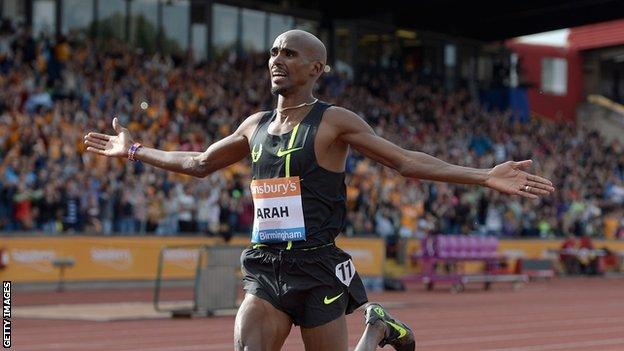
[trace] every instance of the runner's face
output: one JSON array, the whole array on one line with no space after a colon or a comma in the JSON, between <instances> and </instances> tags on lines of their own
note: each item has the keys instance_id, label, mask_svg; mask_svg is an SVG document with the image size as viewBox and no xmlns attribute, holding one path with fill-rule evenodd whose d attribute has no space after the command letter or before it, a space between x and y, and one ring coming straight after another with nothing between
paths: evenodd
<instances>
[{"instance_id":1,"label":"runner's face","mask_svg":"<svg viewBox=\"0 0 624 351\"><path fill-rule=\"evenodd\" d=\"M293 39L289 39L288 36L282 35L276 39L270 51L270 58L268 64L271 77L271 90L274 95L283 95L293 90L294 88L306 85L309 80L313 78L314 63L308 60L302 47L302 45L298 45L297 41Z\"/></svg>"}]
</instances>

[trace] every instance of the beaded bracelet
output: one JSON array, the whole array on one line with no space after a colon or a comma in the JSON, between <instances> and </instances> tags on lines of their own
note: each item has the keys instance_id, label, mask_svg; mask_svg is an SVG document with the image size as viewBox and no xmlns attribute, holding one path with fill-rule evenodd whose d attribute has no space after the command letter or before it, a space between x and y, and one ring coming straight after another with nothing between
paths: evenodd
<instances>
[{"instance_id":1,"label":"beaded bracelet","mask_svg":"<svg viewBox=\"0 0 624 351\"><path fill-rule=\"evenodd\" d=\"M135 159L135 155L136 151L143 145L141 143L135 142L128 150L128 159L132 161L138 161Z\"/></svg>"}]
</instances>

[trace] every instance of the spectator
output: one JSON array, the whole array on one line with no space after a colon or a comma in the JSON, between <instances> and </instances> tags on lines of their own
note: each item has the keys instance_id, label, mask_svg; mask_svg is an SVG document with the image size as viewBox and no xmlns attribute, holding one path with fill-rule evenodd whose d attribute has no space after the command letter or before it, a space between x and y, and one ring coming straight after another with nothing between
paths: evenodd
<instances>
[{"instance_id":1,"label":"spectator","mask_svg":"<svg viewBox=\"0 0 624 351\"><path fill-rule=\"evenodd\" d=\"M108 181L104 181L101 186L98 192L98 196L100 212L99 212L101 223L101 229L103 234L108 235L112 234L113 230L115 214L115 204L114 193Z\"/></svg>"},{"instance_id":2,"label":"spectator","mask_svg":"<svg viewBox=\"0 0 624 351\"><path fill-rule=\"evenodd\" d=\"M156 231L158 235L194 231L198 220L202 229L229 237L238 231L247 231L250 224L250 198L242 180L249 176L249 163L242 163L215 174L210 180L195 180L163 173L150 167L85 155L81 138L85 130L106 130L112 116L118 116L145 144L169 150L205 150L208 145L230 133L246 115L274 106L266 85L266 55L228 56L197 66L159 56L148 57L116 42L114 50L104 51L89 41L80 42L72 38L34 39L29 28L18 28L5 22L0 29L0 157L0 231L23 229L53 231L56 215L48 212L58 205L64 230L81 231L87 224L91 230L106 234ZM366 235L394 232L406 237L421 236L428 232L496 234L513 237L532 236L553 237L569 232L602 237L605 217L614 217L614 223L624 222L619 208L624 201L624 148L617 142L608 142L600 136L572 125L534 119L525 123L511 122L510 111L488 112L466 90L442 91L434 82L414 73L364 70L357 82L344 74L332 74L319 84L319 97L358 112L381 135L409 149L421 150L456 164L475 164L485 168L508 159L522 159L531 154L538 173L553 180L559 192L536 203L511 197L495 198L492 192L472 187L405 180L354 152L348 160L348 235ZM201 183L209 182L210 194L203 192ZM132 193L132 198L121 201L124 193ZM615 233L624 238L624 225ZM134 171L139 177L126 176ZM174 191L181 186L184 194Z\"/></svg>"},{"instance_id":3,"label":"spectator","mask_svg":"<svg viewBox=\"0 0 624 351\"><path fill-rule=\"evenodd\" d=\"M147 206L147 220L146 231L151 233L156 232L159 226L158 224L165 216L164 206L165 200L165 196L163 191L161 190L156 191L154 187L150 187L147 195L149 199Z\"/></svg>"},{"instance_id":4,"label":"spectator","mask_svg":"<svg viewBox=\"0 0 624 351\"><path fill-rule=\"evenodd\" d=\"M40 229L49 234L57 234L59 226L58 217L61 209L61 205L59 195L53 185L49 184L45 187L43 198L38 203L38 220Z\"/></svg>"},{"instance_id":5,"label":"spectator","mask_svg":"<svg viewBox=\"0 0 624 351\"><path fill-rule=\"evenodd\" d=\"M578 274L580 270L580 264L577 257L576 253L577 245L577 241L573 234L569 234L566 239L562 244L560 248L560 260L566 273L570 275Z\"/></svg>"},{"instance_id":6,"label":"spectator","mask_svg":"<svg viewBox=\"0 0 624 351\"><path fill-rule=\"evenodd\" d=\"M157 230L157 235L173 235L178 232L179 218L178 220L179 207L179 203L177 197L173 193L173 189L170 189L168 193L165 194L164 209L164 218L159 222Z\"/></svg>"},{"instance_id":7,"label":"spectator","mask_svg":"<svg viewBox=\"0 0 624 351\"><path fill-rule=\"evenodd\" d=\"M194 217L194 213L196 208L195 199L191 193L190 185L186 185L178 189L177 202L179 207L178 212L178 220L179 230L183 233L190 233L196 231L196 227Z\"/></svg>"},{"instance_id":8,"label":"spectator","mask_svg":"<svg viewBox=\"0 0 624 351\"><path fill-rule=\"evenodd\" d=\"M585 274L590 275L595 275L600 273L599 268L599 261L600 257L597 253L594 245L591 239L588 235L583 235L580 240L578 244L579 251L578 258L580 266L580 271Z\"/></svg>"},{"instance_id":9,"label":"spectator","mask_svg":"<svg viewBox=\"0 0 624 351\"><path fill-rule=\"evenodd\" d=\"M81 225L82 215L80 212L81 206L80 198L78 195L78 189L75 181L70 181L67 185L66 192L63 197L61 201L63 208L63 230L66 231L78 232L82 229Z\"/></svg>"},{"instance_id":10,"label":"spectator","mask_svg":"<svg viewBox=\"0 0 624 351\"><path fill-rule=\"evenodd\" d=\"M117 210L117 218L120 218L119 224L120 228L119 229L120 233L128 235L136 232L136 225L134 217L134 206L131 201L130 196L125 190L121 195Z\"/></svg>"},{"instance_id":11,"label":"spectator","mask_svg":"<svg viewBox=\"0 0 624 351\"><path fill-rule=\"evenodd\" d=\"M221 195L220 202L220 214L219 219L220 225L219 229L220 235L224 240L225 242L229 242L233 234L232 222L231 218L236 215L232 213L231 204L231 199L228 193L224 191Z\"/></svg>"}]
</instances>

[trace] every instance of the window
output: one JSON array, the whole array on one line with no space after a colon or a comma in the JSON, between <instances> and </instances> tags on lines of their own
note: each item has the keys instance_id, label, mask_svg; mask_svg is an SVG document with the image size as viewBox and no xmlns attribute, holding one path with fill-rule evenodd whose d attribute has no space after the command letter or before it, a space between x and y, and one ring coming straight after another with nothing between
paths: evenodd
<instances>
[{"instance_id":1,"label":"window","mask_svg":"<svg viewBox=\"0 0 624 351\"><path fill-rule=\"evenodd\" d=\"M190 2L187 0L180 0L172 2L167 2L163 3L163 27L165 38L165 43L163 46L165 52L177 52L188 49L188 43L190 19ZM203 39L205 43L205 35Z\"/></svg>"},{"instance_id":2,"label":"window","mask_svg":"<svg viewBox=\"0 0 624 351\"><path fill-rule=\"evenodd\" d=\"M192 23L192 46L193 56L196 61L201 61L207 58L207 26L202 23Z\"/></svg>"},{"instance_id":3,"label":"window","mask_svg":"<svg viewBox=\"0 0 624 351\"><path fill-rule=\"evenodd\" d=\"M563 58L543 58L541 64L541 88L543 92L558 95L565 95L567 92L567 60Z\"/></svg>"},{"instance_id":4,"label":"window","mask_svg":"<svg viewBox=\"0 0 624 351\"><path fill-rule=\"evenodd\" d=\"M33 33L36 37L43 33L50 35L54 35L55 31L56 23L56 5L54 0L38 0L33 3Z\"/></svg>"},{"instance_id":5,"label":"window","mask_svg":"<svg viewBox=\"0 0 624 351\"><path fill-rule=\"evenodd\" d=\"M294 18L290 16L281 15L279 14L275 14L271 13L269 21L269 37L268 50L272 45L273 41L282 33L293 28L294 26Z\"/></svg>"},{"instance_id":6,"label":"window","mask_svg":"<svg viewBox=\"0 0 624 351\"><path fill-rule=\"evenodd\" d=\"M260 52L265 50L267 46L265 43L265 33L266 13L259 11L246 9L242 9L242 46L245 51L252 52Z\"/></svg>"},{"instance_id":7,"label":"window","mask_svg":"<svg viewBox=\"0 0 624 351\"><path fill-rule=\"evenodd\" d=\"M214 4L212 14L212 43L214 51L217 55L235 47L237 41L238 23L238 8L230 6L218 4Z\"/></svg>"},{"instance_id":8,"label":"window","mask_svg":"<svg viewBox=\"0 0 624 351\"><path fill-rule=\"evenodd\" d=\"M105 41L110 38L124 39L125 23L126 4L125 0L107 0L105 1L98 1L98 18L99 24L98 28L99 36Z\"/></svg>"},{"instance_id":9,"label":"window","mask_svg":"<svg viewBox=\"0 0 624 351\"><path fill-rule=\"evenodd\" d=\"M84 0L63 0L62 5L62 33L66 34L70 31L89 29L88 28L93 19L93 0L86 1Z\"/></svg>"},{"instance_id":10,"label":"window","mask_svg":"<svg viewBox=\"0 0 624 351\"><path fill-rule=\"evenodd\" d=\"M454 67L456 66L457 58L457 49L455 45L453 44L446 44L444 47L444 62L446 67Z\"/></svg>"},{"instance_id":11,"label":"window","mask_svg":"<svg viewBox=\"0 0 624 351\"><path fill-rule=\"evenodd\" d=\"M478 81L483 82L491 82L493 75L492 69L493 65L492 59L488 56L479 56L477 60L477 77Z\"/></svg>"},{"instance_id":12,"label":"window","mask_svg":"<svg viewBox=\"0 0 624 351\"><path fill-rule=\"evenodd\" d=\"M518 86L519 82L518 69L518 65L519 55L516 53L512 53L510 57L510 61L511 65L510 70L510 87L514 88Z\"/></svg>"},{"instance_id":13,"label":"window","mask_svg":"<svg viewBox=\"0 0 624 351\"><path fill-rule=\"evenodd\" d=\"M334 33L335 47L336 52L334 66L331 70L335 69L338 72L345 73L349 79L353 79L354 70L353 69L354 64L353 49L351 44L352 32L349 28L349 26L337 25Z\"/></svg>"},{"instance_id":14,"label":"window","mask_svg":"<svg viewBox=\"0 0 624 351\"><path fill-rule=\"evenodd\" d=\"M156 52L156 40L158 31L157 22L157 18L158 4L157 0L133 0L131 3L131 42L138 47L143 48L146 52L151 53Z\"/></svg>"},{"instance_id":15,"label":"window","mask_svg":"<svg viewBox=\"0 0 624 351\"><path fill-rule=\"evenodd\" d=\"M24 21L25 17L25 1L19 0L4 0L0 2L0 6L2 6L2 15L4 18L8 18L15 22L20 22Z\"/></svg>"},{"instance_id":16,"label":"window","mask_svg":"<svg viewBox=\"0 0 624 351\"><path fill-rule=\"evenodd\" d=\"M309 32L315 35L319 34L318 33L318 22L310 20L298 18L295 21L295 28Z\"/></svg>"}]
</instances>

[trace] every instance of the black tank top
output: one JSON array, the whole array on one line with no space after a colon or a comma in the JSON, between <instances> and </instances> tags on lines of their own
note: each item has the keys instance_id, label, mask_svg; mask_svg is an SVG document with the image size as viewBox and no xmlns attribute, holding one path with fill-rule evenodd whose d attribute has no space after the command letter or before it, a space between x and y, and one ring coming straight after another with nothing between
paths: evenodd
<instances>
[{"instance_id":1,"label":"black tank top","mask_svg":"<svg viewBox=\"0 0 624 351\"><path fill-rule=\"evenodd\" d=\"M280 247L296 249L314 247L331 243L344 228L346 212L346 196L345 173L338 173L327 170L318 165L314 149L314 142L324 111L332 105L321 102L317 102L299 124L290 132L280 135L273 135L268 133L268 126L276 117L276 110L269 111L264 114L252 136L250 144L252 148L252 176L254 180L274 178L300 176L301 200L305 224L306 240L268 244L272 247ZM292 150L300 148L296 151L283 155L284 150Z\"/></svg>"}]
</instances>

